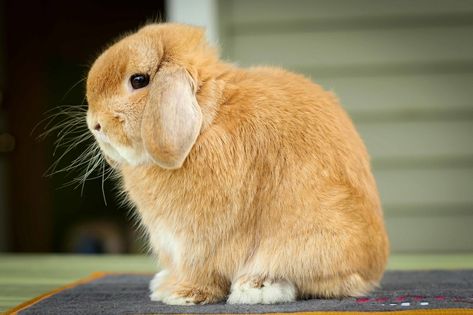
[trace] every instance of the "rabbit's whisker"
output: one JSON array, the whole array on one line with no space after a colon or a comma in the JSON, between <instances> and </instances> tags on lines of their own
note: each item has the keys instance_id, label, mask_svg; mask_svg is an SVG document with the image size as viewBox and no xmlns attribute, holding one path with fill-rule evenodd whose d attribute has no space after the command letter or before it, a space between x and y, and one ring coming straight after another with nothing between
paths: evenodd
<instances>
[{"instance_id":1,"label":"rabbit's whisker","mask_svg":"<svg viewBox=\"0 0 473 315\"><path fill-rule=\"evenodd\" d=\"M48 130L37 137L41 138L48 135L52 131L57 129L49 129L49 126L55 122L58 119L62 117L64 119L64 123L70 122L70 119L76 119L84 117L84 119L87 109L86 107L80 108L82 107L75 107L71 105L66 106L62 106L51 109L43 113L48 116L41 120L36 124L32 130L31 134L34 134L36 130L39 126L43 126L42 130ZM52 114L48 114L52 112L52 111L56 111Z\"/></svg>"},{"instance_id":2,"label":"rabbit's whisker","mask_svg":"<svg viewBox=\"0 0 473 315\"><path fill-rule=\"evenodd\" d=\"M105 178L105 169L106 165L102 157L101 161L102 167L102 179L101 184L103 199L106 206L107 206L107 202L105 194L104 186Z\"/></svg>"},{"instance_id":3,"label":"rabbit's whisker","mask_svg":"<svg viewBox=\"0 0 473 315\"><path fill-rule=\"evenodd\" d=\"M81 195L83 194L85 182L88 180L101 179L102 192L105 204L107 205L105 193L105 182L115 174L114 170L107 167L100 149L93 136L88 129L86 121L87 105L74 106L72 105L64 105L48 110L44 113L45 117L34 127L32 133L41 127L42 131L36 138L43 139L55 133L56 138L53 142L53 156L56 157L54 161L46 171L44 176L51 176L60 173L66 173L66 177L69 177L71 171L82 169L84 170L82 174L73 178L59 187L60 189L74 184L76 189L81 186ZM61 163L81 146L89 142L87 148L79 154L67 165L59 167ZM79 80L66 94L66 95L75 87L84 80ZM93 175L96 170L100 170L99 174Z\"/></svg>"},{"instance_id":4,"label":"rabbit's whisker","mask_svg":"<svg viewBox=\"0 0 473 315\"><path fill-rule=\"evenodd\" d=\"M81 83L85 81L87 78L88 77L84 77L81 79L77 81L79 82L77 82L71 86L64 95L62 99L61 98L61 102L65 99L70 92Z\"/></svg>"},{"instance_id":5,"label":"rabbit's whisker","mask_svg":"<svg viewBox=\"0 0 473 315\"><path fill-rule=\"evenodd\" d=\"M57 167L64 157L78 145L83 142L89 139L89 137L85 137L76 142L74 142L66 149L64 151L56 160L47 171L46 173L49 177L50 176L56 173L67 171L70 167L65 167L62 169L56 170ZM86 150L77 158L70 164L73 165L78 161L79 161L84 158L89 154L88 150ZM59 145L56 145L56 147L53 153L53 157L54 155Z\"/></svg>"},{"instance_id":6,"label":"rabbit's whisker","mask_svg":"<svg viewBox=\"0 0 473 315\"><path fill-rule=\"evenodd\" d=\"M100 163L101 161L102 155L97 145L94 149L94 152L97 152L94 157L90 160L88 164L85 172L83 176L82 175L82 180L81 197L83 194L85 183L88 178L94 171Z\"/></svg>"}]
</instances>

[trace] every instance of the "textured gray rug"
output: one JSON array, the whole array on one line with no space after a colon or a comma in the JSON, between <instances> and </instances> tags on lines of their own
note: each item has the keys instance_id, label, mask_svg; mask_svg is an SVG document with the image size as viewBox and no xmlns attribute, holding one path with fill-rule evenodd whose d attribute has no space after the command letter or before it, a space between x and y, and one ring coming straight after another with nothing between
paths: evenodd
<instances>
[{"instance_id":1,"label":"textured gray rug","mask_svg":"<svg viewBox=\"0 0 473 315\"><path fill-rule=\"evenodd\" d=\"M148 297L148 284L152 275L111 274L71 288L60 291L29 306L19 311L21 315L32 314L145 314L194 313L229 314L244 313L248 314L338 311L348 315L352 312L388 311L425 310L441 309L443 314L473 314L473 270L458 271L390 271L385 274L381 288L373 292L369 296L362 298L333 299L329 300L317 299L305 300L287 304L271 305L227 305L223 303L210 305L194 306L170 306L150 301Z\"/></svg>"}]
</instances>

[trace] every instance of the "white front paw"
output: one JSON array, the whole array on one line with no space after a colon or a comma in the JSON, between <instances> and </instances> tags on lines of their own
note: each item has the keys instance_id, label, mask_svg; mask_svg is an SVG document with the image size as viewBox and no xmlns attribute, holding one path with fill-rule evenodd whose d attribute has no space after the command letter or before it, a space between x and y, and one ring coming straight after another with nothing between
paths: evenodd
<instances>
[{"instance_id":1,"label":"white front paw","mask_svg":"<svg viewBox=\"0 0 473 315\"><path fill-rule=\"evenodd\" d=\"M160 290L161 285L162 285L169 274L169 270L162 270L156 274L150 282L149 286L150 292L151 290L150 299L153 301L164 301L162 300L168 296L168 295L165 290Z\"/></svg>"},{"instance_id":2,"label":"white front paw","mask_svg":"<svg viewBox=\"0 0 473 315\"><path fill-rule=\"evenodd\" d=\"M293 284L288 281L282 280L273 282L269 281L264 281L262 287L253 287L251 281L246 281L241 283L237 282L232 286L230 295L227 301L228 304L268 304L283 303L295 301L296 297L296 290Z\"/></svg>"},{"instance_id":3,"label":"white front paw","mask_svg":"<svg viewBox=\"0 0 473 315\"><path fill-rule=\"evenodd\" d=\"M193 298L191 297L187 297L172 295L168 295L162 299L162 302L169 305L194 305L196 304Z\"/></svg>"}]
</instances>

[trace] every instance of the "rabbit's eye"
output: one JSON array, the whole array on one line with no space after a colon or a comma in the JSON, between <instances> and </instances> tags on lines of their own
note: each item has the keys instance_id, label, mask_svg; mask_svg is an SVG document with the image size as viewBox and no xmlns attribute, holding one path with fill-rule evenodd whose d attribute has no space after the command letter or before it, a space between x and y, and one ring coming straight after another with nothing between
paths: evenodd
<instances>
[{"instance_id":1,"label":"rabbit's eye","mask_svg":"<svg viewBox=\"0 0 473 315\"><path fill-rule=\"evenodd\" d=\"M139 89L144 87L148 85L149 81L149 76L145 74L135 74L130 77L130 82L133 89Z\"/></svg>"}]
</instances>

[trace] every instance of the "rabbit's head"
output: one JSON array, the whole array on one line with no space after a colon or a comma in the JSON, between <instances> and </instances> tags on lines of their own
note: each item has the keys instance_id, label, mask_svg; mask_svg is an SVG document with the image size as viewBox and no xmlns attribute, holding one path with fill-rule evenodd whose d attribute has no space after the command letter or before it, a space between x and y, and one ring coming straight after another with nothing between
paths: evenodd
<instances>
[{"instance_id":1,"label":"rabbit's head","mask_svg":"<svg viewBox=\"0 0 473 315\"><path fill-rule=\"evenodd\" d=\"M199 70L201 64L211 64L219 60L214 50L206 44L201 28L175 24L156 24L146 26L135 33L120 40L105 51L94 63L87 77L87 96L89 107L87 115L87 125L94 135L109 163L117 165L121 164L136 165L155 163L163 168L172 169L181 167L200 133L208 111L202 109L197 100L197 92L205 82Z\"/></svg>"}]
</instances>

